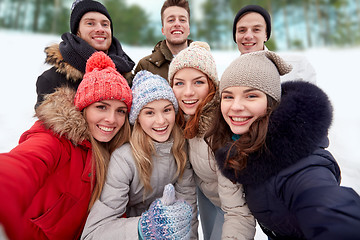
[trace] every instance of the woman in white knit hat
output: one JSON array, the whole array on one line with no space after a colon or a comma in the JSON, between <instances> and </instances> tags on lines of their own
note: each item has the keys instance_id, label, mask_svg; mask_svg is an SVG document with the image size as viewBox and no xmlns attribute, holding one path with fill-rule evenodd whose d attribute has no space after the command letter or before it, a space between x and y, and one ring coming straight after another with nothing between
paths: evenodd
<instances>
[{"instance_id":1,"label":"woman in white knit hat","mask_svg":"<svg viewBox=\"0 0 360 240\"><path fill-rule=\"evenodd\" d=\"M214 114L219 101L218 94L218 78L214 59L210 52L210 48L208 44L204 42L192 42L188 48L181 51L172 61L169 68L169 80L179 104L180 109L177 118L177 122L182 128L189 145L188 152L190 162L193 168L198 189L198 203L204 239L253 239L255 234L255 221L249 210L243 197L243 190L241 184L234 184L222 175L218 170L212 155L209 155L210 150L202 137L214 119Z\"/></svg>"},{"instance_id":2,"label":"woman in white knit hat","mask_svg":"<svg viewBox=\"0 0 360 240\"><path fill-rule=\"evenodd\" d=\"M319 240L346 239L360 239L360 196L350 188L340 187L340 169L332 155L325 149L329 144L327 136L332 119L332 106L326 94L315 85L302 81L296 81L280 84L280 75L287 74L292 67L272 51L260 51L242 55L230 64L223 74L219 86L221 101L212 129L205 135L213 151L220 170L230 180L243 185L248 206L265 233L272 239L315 239Z\"/></svg>"}]
</instances>

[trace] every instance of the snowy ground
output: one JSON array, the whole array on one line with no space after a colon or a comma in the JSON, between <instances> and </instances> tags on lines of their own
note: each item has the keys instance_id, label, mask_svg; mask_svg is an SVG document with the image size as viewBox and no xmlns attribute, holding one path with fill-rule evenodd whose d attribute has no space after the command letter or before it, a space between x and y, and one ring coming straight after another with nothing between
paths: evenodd
<instances>
[{"instance_id":1,"label":"snowy ground","mask_svg":"<svg viewBox=\"0 0 360 240\"><path fill-rule=\"evenodd\" d=\"M303 55L309 60L316 70L317 74L317 84L329 95L334 107L334 121L329 133L330 145L329 149L336 158L342 171L342 185L352 187L360 194L360 182L358 178L360 174L360 151L355 150L360 146L360 128L359 93L360 89L358 60L360 56L360 47L350 49L317 49L294 53L280 53L280 55ZM39 35L33 35L0 30L0 43L2 47L0 57L1 80L0 99L4 104L0 113L0 152L7 152L16 146L21 133L28 129L34 122L34 105L36 101L35 83L37 78L48 66L44 64L45 55L43 51L45 46L61 41L59 36ZM235 50L230 52L218 51L212 51L217 63L218 72L220 76L229 63L239 55ZM152 48L136 48L128 46L123 46L126 53L137 63L140 58L150 53ZM267 239L263 233L258 229L255 240Z\"/></svg>"}]
</instances>

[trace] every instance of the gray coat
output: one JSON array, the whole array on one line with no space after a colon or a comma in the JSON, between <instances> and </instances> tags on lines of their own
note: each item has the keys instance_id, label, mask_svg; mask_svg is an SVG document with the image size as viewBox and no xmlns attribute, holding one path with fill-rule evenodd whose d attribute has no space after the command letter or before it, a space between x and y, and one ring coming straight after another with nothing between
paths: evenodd
<instances>
[{"instance_id":1,"label":"gray coat","mask_svg":"<svg viewBox=\"0 0 360 240\"><path fill-rule=\"evenodd\" d=\"M138 222L142 213L146 211L154 200L161 197L163 192L164 186L171 182L175 187L176 193L176 197L184 199L193 207L192 238L197 238L197 230L198 226L197 217L196 196L195 183L192 170L188 164L181 179L174 178L177 168L175 160L171 152L172 142L158 143L154 142L156 151L156 156L152 156L153 166L151 181L153 192L144 195L144 187L140 180L139 174L136 167L130 144L125 144L113 152L109 165L106 182L99 200L97 200L91 210L86 223L81 239L138 239ZM126 213L126 219L120 217Z\"/></svg>"}]
</instances>

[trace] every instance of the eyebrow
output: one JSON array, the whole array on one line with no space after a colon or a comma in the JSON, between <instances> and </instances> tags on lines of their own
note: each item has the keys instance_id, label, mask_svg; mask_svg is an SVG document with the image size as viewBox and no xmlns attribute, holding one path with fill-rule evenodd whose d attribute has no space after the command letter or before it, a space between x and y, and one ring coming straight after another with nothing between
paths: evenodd
<instances>
[{"instance_id":1,"label":"eyebrow","mask_svg":"<svg viewBox=\"0 0 360 240\"><path fill-rule=\"evenodd\" d=\"M147 109L154 110L154 108L150 107L145 107L141 110ZM168 105L164 106L164 109L174 104L170 103Z\"/></svg>"},{"instance_id":2,"label":"eyebrow","mask_svg":"<svg viewBox=\"0 0 360 240\"><path fill-rule=\"evenodd\" d=\"M196 77L192 79L191 80L191 81L196 80L203 78L207 79L207 76L202 75L197 77ZM178 80L183 81L185 80L183 78L175 77L174 76L174 80Z\"/></svg>"},{"instance_id":3,"label":"eyebrow","mask_svg":"<svg viewBox=\"0 0 360 240\"><path fill-rule=\"evenodd\" d=\"M243 93L246 93L254 91L261 91L258 89L254 88L251 88L244 90ZM229 94L233 94L233 92L228 90L223 90L222 94L225 93Z\"/></svg>"}]
</instances>

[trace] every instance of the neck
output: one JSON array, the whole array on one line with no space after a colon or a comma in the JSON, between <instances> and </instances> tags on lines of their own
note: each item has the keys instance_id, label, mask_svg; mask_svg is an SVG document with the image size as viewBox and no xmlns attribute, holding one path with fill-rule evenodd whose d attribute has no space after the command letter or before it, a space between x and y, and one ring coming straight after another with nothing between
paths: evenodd
<instances>
[{"instance_id":1,"label":"neck","mask_svg":"<svg viewBox=\"0 0 360 240\"><path fill-rule=\"evenodd\" d=\"M184 43L180 44L172 44L167 41L166 40L166 44L173 55L177 55L180 51L186 48L187 48L188 44L188 43L187 39Z\"/></svg>"}]
</instances>

